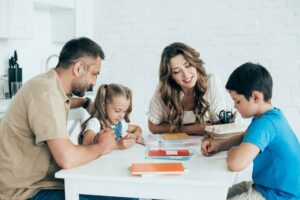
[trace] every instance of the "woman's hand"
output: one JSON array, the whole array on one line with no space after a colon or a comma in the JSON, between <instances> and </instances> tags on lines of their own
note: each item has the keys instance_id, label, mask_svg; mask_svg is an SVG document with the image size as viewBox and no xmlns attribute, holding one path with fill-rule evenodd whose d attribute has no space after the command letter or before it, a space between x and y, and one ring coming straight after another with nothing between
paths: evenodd
<instances>
[{"instance_id":1,"label":"woman's hand","mask_svg":"<svg viewBox=\"0 0 300 200\"><path fill-rule=\"evenodd\" d=\"M216 140L208 138L209 139L204 139L201 144L201 151L204 156L209 156L213 155L219 151L220 147L220 141L218 140Z\"/></svg>"}]
</instances>

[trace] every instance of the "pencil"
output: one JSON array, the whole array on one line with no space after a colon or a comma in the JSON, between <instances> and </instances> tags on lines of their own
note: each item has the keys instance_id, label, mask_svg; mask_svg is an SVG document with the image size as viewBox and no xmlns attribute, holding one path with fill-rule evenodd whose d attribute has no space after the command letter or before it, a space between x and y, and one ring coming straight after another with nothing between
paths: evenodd
<instances>
[{"instance_id":1,"label":"pencil","mask_svg":"<svg viewBox=\"0 0 300 200\"><path fill-rule=\"evenodd\" d=\"M210 135L210 143L212 143L213 138L214 140L214 136L215 126L214 128L213 126L212 131Z\"/></svg>"},{"instance_id":2,"label":"pencil","mask_svg":"<svg viewBox=\"0 0 300 200\"><path fill-rule=\"evenodd\" d=\"M237 111L235 111L231 120L230 119L230 123L233 123L235 120L237 113Z\"/></svg>"},{"instance_id":3,"label":"pencil","mask_svg":"<svg viewBox=\"0 0 300 200\"><path fill-rule=\"evenodd\" d=\"M212 144L214 136L215 126L214 128L213 126L212 131L210 135L209 143L208 147L212 147ZM208 149L207 148L207 150L208 150Z\"/></svg>"}]
</instances>

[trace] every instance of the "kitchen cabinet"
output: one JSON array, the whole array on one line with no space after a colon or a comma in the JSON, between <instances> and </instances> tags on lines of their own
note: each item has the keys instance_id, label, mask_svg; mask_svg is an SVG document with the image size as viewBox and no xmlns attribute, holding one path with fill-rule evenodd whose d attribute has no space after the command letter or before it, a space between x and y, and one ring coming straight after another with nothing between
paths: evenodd
<instances>
[{"instance_id":1,"label":"kitchen cabinet","mask_svg":"<svg viewBox=\"0 0 300 200\"><path fill-rule=\"evenodd\" d=\"M85 37L93 38L94 36L94 0L83 0L85 1L80 0L76 0L76 37L87 36Z\"/></svg>"},{"instance_id":2,"label":"kitchen cabinet","mask_svg":"<svg viewBox=\"0 0 300 200\"><path fill-rule=\"evenodd\" d=\"M54 11L57 10L71 9L75 9L75 1L73 0L34 0L34 7L36 8L50 10Z\"/></svg>"},{"instance_id":3,"label":"kitchen cabinet","mask_svg":"<svg viewBox=\"0 0 300 200\"><path fill-rule=\"evenodd\" d=\"M0 37L3 38L31 38L33 34L32 20L33 16L33 0L21 0L23 1L15 0L0 0L0 17L1 15L0 24Z\"/></svg>"},{"instance_id":4,"label":"kitchen cabinet","mask_svg":"<svg viewBox=\"0 0 300 200\"><path fill-rule=\"evenodd\" d=\"M93 0L48 0L34 0L34 5L35 9L41 9L50 11L51 19L51 40L54 42L60 42L62 43L66 42L72 38L84 36L89 37L93 37L93 31L94 33L93 24L93 11L94 9L93 4Z\"/></svg>"},{"instance_id":5,"label":"kitchen cabinet","mask_svg":"<svg viewBox=\"0 0 300 200\"><path fill-rule=\"evenodd\" d=\"M63 43L67 41L71 38L75 38L75 29L76 17L75 0L35 0L34 3L34 7L37 9L41 9L46 10L50 12L51 20L51 40L54 42L61 42Z\"/></svg>"},{"instance_id":6,"label":"kitchen cabinet","mask_svg":"<svg viewBox=\"0 0 300 200\"><path fill-rule=\"evenodd\" d=\"M12 38L29 39L33 37L33 21L34 9L41 9L49 12L51 23L51 41L64 43L72 38L84 36L93 38L94 29L93 24L93 14L94 8L93 6L94 0L23 0L0 0L0 38L4 38L8 39Z\"/></svg>"},{"instance_id":7,"label":"kitchen cabinet","mask_svg":"<svg viewBox=\"0 0 300 200\"><path fill-rule=\"evenodd\" d=\"M0 0L0 38L7 38L8 36L8 1L6 0Z\"/></svg>"}]
</instances>

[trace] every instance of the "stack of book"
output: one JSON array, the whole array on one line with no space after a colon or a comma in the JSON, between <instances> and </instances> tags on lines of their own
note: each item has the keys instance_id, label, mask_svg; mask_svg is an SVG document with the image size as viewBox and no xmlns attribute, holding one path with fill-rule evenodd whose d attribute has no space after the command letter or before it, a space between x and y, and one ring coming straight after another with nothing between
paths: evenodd
<instances>
[{"instance_id":1,"label":"stack of book","mask_svg":"<svg viewBox=\"0 0 300 200\"><path fill-rule=\"evenodd\" d=\"M149 148L147 152L147 154L146 158L156 159L171 160L181 160L183 161L188 160L191 158L192 154L189 149L179 148L161 149Z\"/></svg>"},{"instance_id":2,"label":"stack of book","mask_svg":"<svg viewBox=\"0 0 300 200\"><path fill-rule=\"evenodd\" d=\"M133 175L147 176L158 175L177 175L184 174L185 172L185 170L183 164L179 162L171 162L169 163L133 163L130 168L132 176Z\"/></svg>"}]
</instances>

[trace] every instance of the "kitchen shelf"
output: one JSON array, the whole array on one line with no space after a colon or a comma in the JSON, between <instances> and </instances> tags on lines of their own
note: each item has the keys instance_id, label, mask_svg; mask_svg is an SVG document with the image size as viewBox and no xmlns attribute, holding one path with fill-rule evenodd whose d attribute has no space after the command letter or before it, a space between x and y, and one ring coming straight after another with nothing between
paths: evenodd
<instances>
[{"instance_id":1,"label":"kitchen shelf","mask_svg":"<svg viewBox=\"0 0 300 200\"><path fill-rule=\"evenodd\" d=\"M40 9L44 9L53 11L54 10L74 9L75 9L75 1L73 0L40 0L34 0L34 7Z\"/></svg>"}]
</instances>

